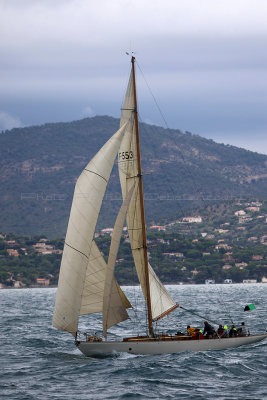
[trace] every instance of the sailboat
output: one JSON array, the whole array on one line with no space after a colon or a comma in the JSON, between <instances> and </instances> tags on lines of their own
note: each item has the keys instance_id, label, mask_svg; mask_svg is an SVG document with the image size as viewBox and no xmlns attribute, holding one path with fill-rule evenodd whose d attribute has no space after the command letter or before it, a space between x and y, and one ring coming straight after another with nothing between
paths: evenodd
<instances>
[{"instance_id":1,"label":"sailboat","mask_svg":"<svg viewBox=\"0 0 267 400\"><path fill-rule=\"evenodd\" d=\"M121 113L120 128L103 146L83 170L76 183L63 252L53 317L53 327L73 334L78 349L87 356L93 356L124 352L135 354L154 354L226 349L257 342L266 338L267 334L253 335L241 337L194 340L185 335L157 335L154 330L154 323L181 306L174 301L155 273L148 260L140 148L135 73L135 57L131 57L131 72ZM107 332L109 328L129 318L127 310L132 305L115 279L114 271L120 240L125 220L126 220L134 262L147 309L147 334L143 336L135 336L114 340L107 340ZM110 246L108 261L106 262L94 239L94 234L104 195L116 157L117 158L123 201L115 223ZM103 337L95 335L80 338L78 331L79 316L96 313L102 313Z\"/></svg>"}]
</instances>

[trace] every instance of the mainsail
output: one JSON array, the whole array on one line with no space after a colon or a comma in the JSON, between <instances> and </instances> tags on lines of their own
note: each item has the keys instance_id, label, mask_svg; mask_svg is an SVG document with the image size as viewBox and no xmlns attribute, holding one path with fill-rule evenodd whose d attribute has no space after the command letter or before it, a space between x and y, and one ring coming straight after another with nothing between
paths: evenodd
<instances>
[{"instance_id":1,"label":"mainsail","mask_svg":"<svg viewBox=\"0 0 267 400\"><path fill-rule=\"evenodd\" d=\"M95 244L92 245L95 228L106 188L115 159L118 150L128 125L126 121L116 133L110 138L89 163L77 180L74 194L62 258L55 306L53 318L53 326L59 329L67 331L75 336L77 331L79 314L86 312L86 307L83 301L84 289L88 289L85 283L85 279L92 273L94 273L96 281L100 282L103 276L103 272L97 272L95 268L91 271L88 270L88 266L92 265L91 254L91 249L94 249L93 257L97 252ZM96 283L95 288L96 293L99 288ZM96 294L95 300L97 303L98 297ZM100 267L104 264L100 263ZM81 304L83 307L81 311Z\"/></svg>"},{"instance_id":2,"label":"mainsail","mask_svg":"<svg viewBox=\"0 0 267 400\"><path fill-rule=\"evenodd\" d=\"M132 306L119 286L114 276L114 269L121 235L124 222L126 216L127 223L133 257L144 296L147 301L150 315L149 320L152 327L152 321L161 318L177 306L147 261L146 238L144 224L144 213L142 205L142 185L140 185L141 172L139 145L137 141L136 130L137 126L134 85L134 71L132 70L122 111L120 128L100 150L88 164L78 179L76 184L62 258L55 306L52 325L59 329L68 331L75 336L77 332L79 315L103 312L103 332L105 337L109 327L128 318L126 309ZM106 188L117 152L120 179L123 197L123 203L116 221L112 238L108 263L106 263L93 238L98 217Z\"/></svg>"},{"instance_id":3,"label":"mainsail","mask_svg":"<svg viewBox=\"0 0 267 400\"><path fill-rule=\"evenodd\" d=\"M118 152L118 163L120 180L123 197L124 200L132 185L139 179L137 153L136 122L134 115L136 108L134 96L134 72L132 69L121 114L121 126L125 125L126 121L130 121ZM142 289L144 297L147 298L145 266L144 235L142 225L142 221L140 203L140 188L138 184L128 208L127 219L127 224L131 247L138 276ZM176 304L158 278L149 264L148 274L149 272L149 282L152 318L155 320L166 314L170 310L177 308Z\"/></svg>"}]
</instances>

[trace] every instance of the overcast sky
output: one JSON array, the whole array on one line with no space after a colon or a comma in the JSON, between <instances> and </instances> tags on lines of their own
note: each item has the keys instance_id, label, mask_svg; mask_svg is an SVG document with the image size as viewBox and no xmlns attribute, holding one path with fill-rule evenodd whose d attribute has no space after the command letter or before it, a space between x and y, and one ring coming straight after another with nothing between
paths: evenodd
<instances>
[{"instance_id":1,"label":"overcast sky","mask_svg":"<svg viewBox=\"0 0 267 400\"><path fill-rule=\"evenodd\" d=\"M267 154L267 81L266 77L267 51L267 0L58 0L0 0L0 130L48 122L69 121L95 115L108 115L119 117L123 97L127 82L130 58L125 55L126 51L135 51L137 60L142 72L137 67L137 79L141 121L166 126L151 95L152 91L169 127L192 132L219 142L228 143Z\"/></svg>"}]
</instances>

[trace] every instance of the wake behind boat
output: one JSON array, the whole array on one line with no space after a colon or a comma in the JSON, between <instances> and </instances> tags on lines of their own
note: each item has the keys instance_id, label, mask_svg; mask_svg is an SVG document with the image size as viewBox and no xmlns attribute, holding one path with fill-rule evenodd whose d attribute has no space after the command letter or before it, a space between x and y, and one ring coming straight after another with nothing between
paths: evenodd
<instances>
[{"instance_id":1,"label":"wake behind boat","mask_svg":"<svg viewBox=\"0 0 267 400\"><path fill-rule=\"evenodd\" d=\"M135 76L135 58L132 56L132 69L121 114L120 128L106 143L86 166L76 183L62 258L52 326L72 334L79 349L87 356L107 354L117 352L127 352L135 354L150 354L173 353L188 351L217 350L236 347L257 342L266 338L267 334L245 336L226 338L218 337L193 340L188 335L158 335L154 330L154 323L181 306L174 301L155 273L148 261L141 161ZM116 260L125 219L126 219L133 258L147 308L147 320L148 332L146 336L125 338L120 341L107 341L107 332L109 328L129 318L127 309L133 307L116 280L114 274ZM103 199L116 156L118 157L118 165L123 201L115 223L111 241L108 262L105 261L94 239L95 228ZM94 313L102 313L103 337L88 336L83 340L79 340L78 333L79 316Z\"/></svg>"}]
</instances>

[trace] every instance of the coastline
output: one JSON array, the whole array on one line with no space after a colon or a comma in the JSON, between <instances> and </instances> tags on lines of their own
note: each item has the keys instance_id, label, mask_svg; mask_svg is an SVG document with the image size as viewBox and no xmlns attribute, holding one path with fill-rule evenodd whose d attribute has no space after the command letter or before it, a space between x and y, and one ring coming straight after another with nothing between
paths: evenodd
<instances>
[{"instance_id":1,"label":"coastline","mask_svg":"<svg viewBox=\"0 0 267 400\"><path fill-rule=\"evenodd\" d=\"M196 286L202 286L200 285L208 286L212 286L221 285L225 286L240 285L250 285L248 286L257 285L261 285L259 284L265 285L267 282L250 282L252 283L246 282L234 282L230 283L215 283L211 284L199 283L165 283L164 286L191 286L189 285ZM0 287L0 291L3 290L12 290L37 289L35 288L42 289L50 289L59 287L56 285L45 286L42 286L32 285L34 286L14 287ZM123 287L136 287L141 286L137 284L133 284L131 285L120 285Z\"/></svg>"}]
</instances>

